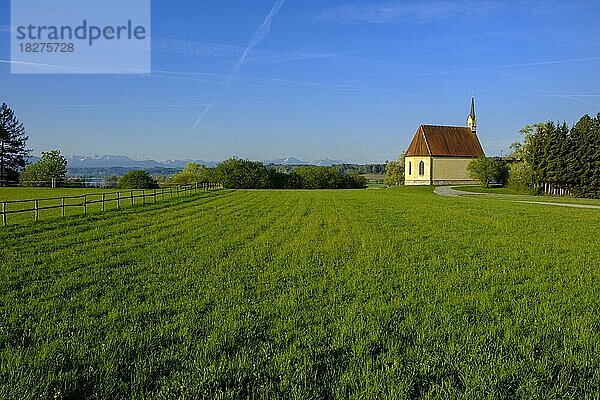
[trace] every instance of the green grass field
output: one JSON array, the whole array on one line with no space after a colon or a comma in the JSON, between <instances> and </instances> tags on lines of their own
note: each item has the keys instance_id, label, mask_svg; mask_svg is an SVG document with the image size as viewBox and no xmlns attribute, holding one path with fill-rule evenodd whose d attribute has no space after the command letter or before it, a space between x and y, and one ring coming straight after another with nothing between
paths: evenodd
<instances>
[{"instance_id":1,"label":"green grass field","mask_svg":"<svg viewBox=\"0 0 600 400\"><path fill-rule=\"evenodd\" d=\"M46 198L66 196L75 196L90 193L98 193L98 194L111 192L115 192L115 189L76 188L37 188L15 187L0 187L0 201L23 200Z\"/></svg>"},{"instance_id":2,"label":"green grass field","mask_svg":"<svg viewBox=\"0 0 600 400\"><path fill-rule=\"evenodd\" d=\"M488 187L488 188L480 186L455 186L454 189L461 191L477 193L499 194L520 195L526 195L520 192L504 187Z\"/></svg>"},{"instance_id":3,"label":"green grass field","mask_svg":"<svg viewBox=\"0 0 600 400\"><path fill-rule=\"evenodd\" d=\"M600 379L600 211L514 203L492 198L450 198L433 195L431 188L404 188L379 190L331 191L216 191L138 207L0 228L0 399L59 398L377 398L598 398Z\"/></svg>"},{"instance_id":4,"label":"green grass field","mask_svg":"<svg viewBox=\"0 0 600 400\"><path fill-rule=\"evenodd\" d=\"M65 197L65 216L81 215L88 212L93 213L102 211L101 199L104 193L105 204L103 209L106 211L128 206L154 202L153 190L148 189L144 191L139 190L80 188L26 188L12 187L10 188L0 188L0 202L6 202L5 207L8 212L7 219L7 224L26 224L35 220L35 200L38 200L39 211L38 216L40 220L57 218L62 216L62 197ZM177 193L176 188L172 188L173 196L168 188L157 190L156 202L182 195ZM84 209L82 205L84 201L83 195L87 195L86 202L92 202ZM133 204L130 198L133 193ZM146 197L142 198L142 193L145 193Z\"/></svg>"},{"instance_id":5,"label":"green grass field","mask_svg":"<svg viewBox=\"0 0 600 400\"><path fill-rule=\"evenodd\" d=\"M384 174L363 174L365 175L361 175L367 179L367 187L371 189L381 189L385 187L385 179L386 175Z\"/></svg>"},{"instance_id":6,"label":"green grass field","mask_svg":"<svg viewBox=\"0 0 600 400\"><path fill-rule=\"evenodd\" d=\"M479 186L455 186L454 189L461 191L475 193L479 193L501 195L510 195L513 200L520 200L544 202L579 204L600 206L600 200L598 199L578 198L566 196L536 195L526 195L510 189L502 187L496 188L487 188Z\"/></svg>"}]
</instances>

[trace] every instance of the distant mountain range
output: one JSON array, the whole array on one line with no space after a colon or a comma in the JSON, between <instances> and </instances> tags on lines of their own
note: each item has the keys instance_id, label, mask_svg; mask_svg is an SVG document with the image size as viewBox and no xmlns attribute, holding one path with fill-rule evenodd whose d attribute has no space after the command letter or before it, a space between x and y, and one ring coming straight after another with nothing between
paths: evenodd
<instances>
[{"instance_id":1,"label":"distant mountain range","mask_svg":"<svg viewBox=\"0 0 600 400\"><path fill-rule=\"evenodd\" d=\"M217 165L218 161L211 161L187 159L183 160L176 159L168 160L161 162L149 159L140 159L119 155L93 155L89 156L75 155L69 155L64 157L67 159L69 168L107 168L115 167L130 168L138 168L142 169L149 168L167 168L180 169L189 163L195 162L209 167L213 167ZM261 160L264 165L305 165L328 166L347 163L342 160L323 159L312 161L306 161L293 157L289 157L270 160ZM28 161L31 163L38 161L41 157L31 156Z\"/></svg>"},{"instance_id":2,"label":"distant mountain range","mask_svg":"<svg viewBox=\"0 0 600 400\"><path fill-rule=\"evenodd\" d=\"M324 159L312 161L305 161L292 157L284 158L270 160L262 160L263 164L268 165L284 165L288 166L297 165L303 165L326 166L337 165L346 163L345 161L341 160Z\"/></svg>"},{"instance_id":3,"label":"distant mountain range","mask_svg":"<svg viewBox=\"0 0 600 400\"><path fill-rule=\"evenodd\" d=\"M113 167L132 168L144 169L151 168L167 168L180 169L190 162L196 162L211 167L215 166L217 163L213 161L209 162L202 160L169 160L162 162L146 159L137 159L125 156L117 155L95 155L89 156L71 155L66 156L69 168L109 168Z\"/></svg>"},{"instance_id":4,"label":"distant mountain range","mask_svg":"<svg viewBox=\"0 0 600 400\"><path fill-rule=\"evenodd\" d=\"M68 162L69 175L74 176L93 174L94 176L103 175L121 174L133 169L142 169L159 174L164 173L166 174L175 172L182 169L187 164L193 162L201 164L209 167L214 167L219 163L216 161L211 161L187 159L183 160L174 159L161 162L155 160L145 159L138 159L120 155L93 155L89 156L75 155L64 156ZM339 164L345 164L346 162L342 160L323 159L312 161L304 161L294 157L289 157L270 160L261 160L264 165L279 165L283 166L302 165L329 166ZM40 157L32 156L28 159L30 163L38 161Z\"/></svg>"}]
</instances>

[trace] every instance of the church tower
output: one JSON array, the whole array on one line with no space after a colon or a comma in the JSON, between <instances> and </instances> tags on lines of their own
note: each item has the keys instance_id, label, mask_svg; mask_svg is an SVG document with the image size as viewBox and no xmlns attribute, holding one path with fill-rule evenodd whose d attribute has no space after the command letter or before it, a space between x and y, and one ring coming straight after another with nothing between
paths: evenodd
<instances>
[{"instance_id":1,"label":"church tower","mask_svg":"<svg viewBox=\"0 0 600 400\"><path fill-rule=\"evenodd\" d=\"M467 120L467 126L471 131L474 134L476 134L477 126L477 119L475 113L474 99L474 95L473 94L472 99L470 113Z\"/></svg>"}]
</instances>

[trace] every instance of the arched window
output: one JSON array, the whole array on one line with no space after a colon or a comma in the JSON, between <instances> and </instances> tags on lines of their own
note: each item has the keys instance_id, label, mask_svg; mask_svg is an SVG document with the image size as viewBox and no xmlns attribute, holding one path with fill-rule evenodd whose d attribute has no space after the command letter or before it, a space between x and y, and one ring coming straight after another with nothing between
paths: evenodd
<instances>
[{"instance_id":1,"label":"arched window","mask_svg":"<svg viewBox=\"0 0 600 400\"><path fill-rule=\"evenodd\" d=\"M409 161L408 166L408 175L412 175L412 162Z\"/></svg>"},{"instance_id":2,"label":"arched window","mask_svg":"<svg viewBox=\"0 0 600 400\"><path fill-rule=\"evenodd\" d=\"M420 176L423 176L425 172L425 166L423 161L420 161L419 166L419 171L418 171Z\"/></svg>"}]
</instances>

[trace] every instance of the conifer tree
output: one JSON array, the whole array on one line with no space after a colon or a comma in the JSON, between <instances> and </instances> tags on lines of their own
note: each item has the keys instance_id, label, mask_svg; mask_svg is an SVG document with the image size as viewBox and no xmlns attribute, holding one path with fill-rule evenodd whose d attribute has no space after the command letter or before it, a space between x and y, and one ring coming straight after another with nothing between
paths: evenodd
<instances>
[{"instance_id":1,"label":"conifer tree","mask_svg":"<svg viewBox=\"0 0 600 400\"><path fill-rule=\"evenodd\" d=\"M26 143L28 138L25 134L25 130L22 123L16 117L12 109L7 104L3 103L0 107L0 186L5 186L8 181L16 181L20 170L26 165L26 159L30 151L26 147Z\"/></svg>"}]
</instances>

